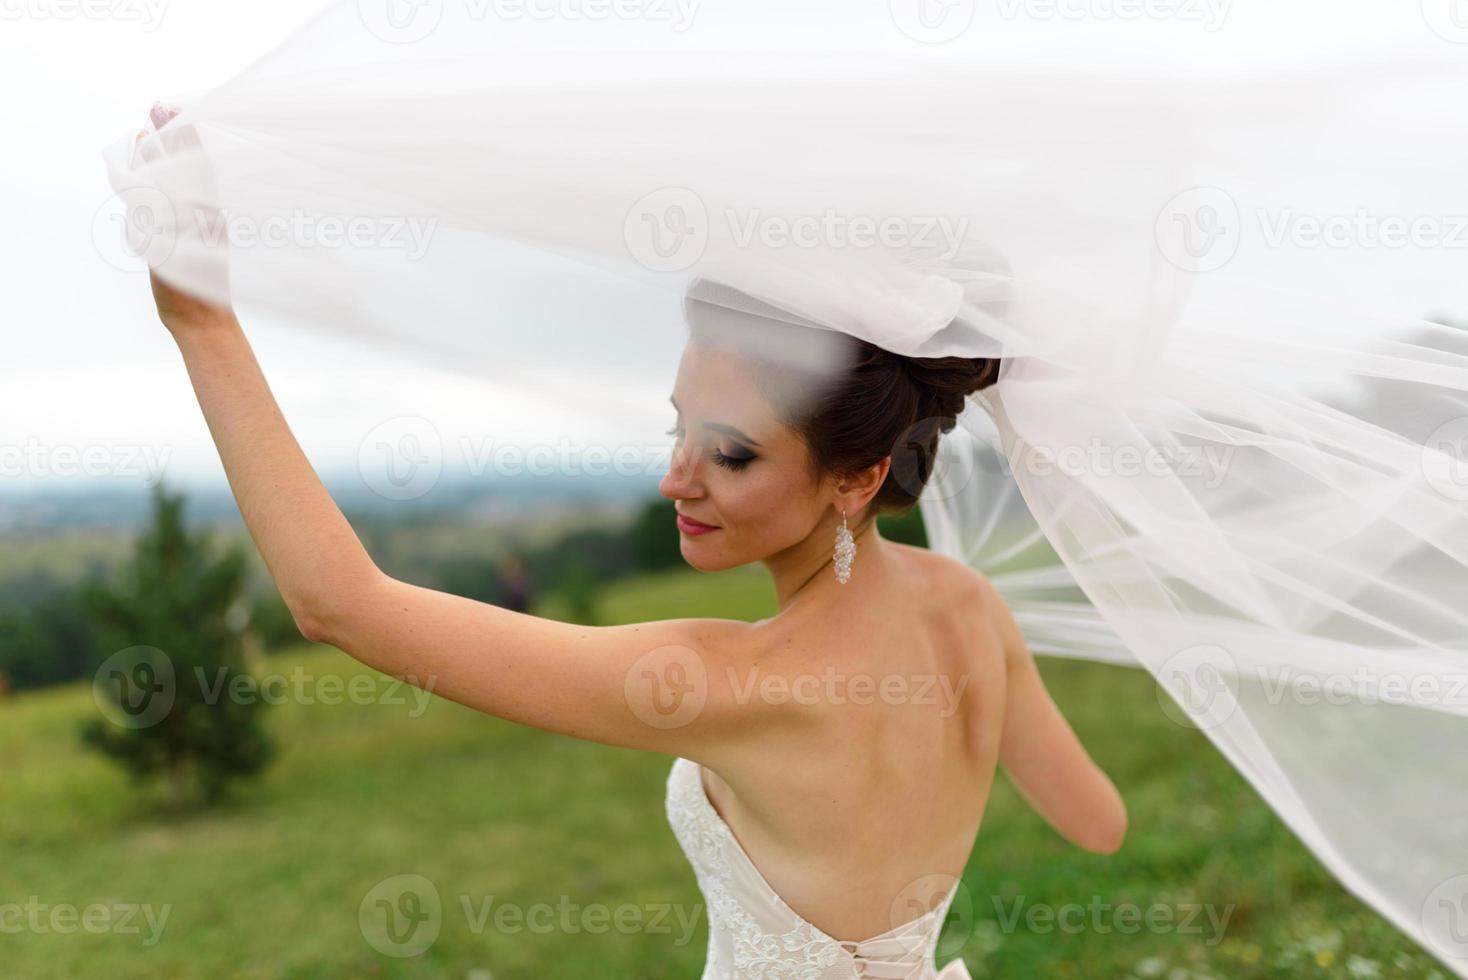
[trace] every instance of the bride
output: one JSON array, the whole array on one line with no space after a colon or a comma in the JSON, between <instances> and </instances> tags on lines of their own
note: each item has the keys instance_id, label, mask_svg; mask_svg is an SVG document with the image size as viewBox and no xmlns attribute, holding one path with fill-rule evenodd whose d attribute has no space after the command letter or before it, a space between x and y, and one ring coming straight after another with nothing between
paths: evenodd
<instances>
[{"instance_id":1,"label":"bride","mask_svg":"<svg viewBox=\"0 0 1468 980\"><path fill-rule=\"evenodd\" d=\"M771 573L779 610L759 623L691 617L595 629L544 619L398 581L379 570L313 471L287 426L233 310L194 298L152 277L158 315L177 343L247 527L302 632L394 677L432 680L434 692L496 717L586 740L675 756L667 788L667 816L704 892L711 927L705 978L968 977L961 959L937 971L934 949L975 841L998 764L1055 830L1079 847L1107 855L1122 846L1127 817L1118 791L1092 761L1049 696L1015 619L990 582L969 564L882 538L875 518L911 509L930 476L937 446L971 395L998 379L998 358L907 358L838 331L815 330L689 296L684 304L690 334L670 394L676 448L660 493L677 504L681 554L696 569L712 572L760 561Z\"/></svg>"}]
</instances>

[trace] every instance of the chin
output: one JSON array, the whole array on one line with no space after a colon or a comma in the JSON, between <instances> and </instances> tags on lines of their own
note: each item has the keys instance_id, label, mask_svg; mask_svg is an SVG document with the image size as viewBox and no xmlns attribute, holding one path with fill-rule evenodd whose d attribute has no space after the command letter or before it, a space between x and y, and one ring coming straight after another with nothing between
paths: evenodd
<instances>
[{"instance_id":1,"label":"chin","mask_svg":"<svg viewBox=\"0 0 1468 980\"><path fill-rule=\"evenodd\" d=\"M700 572L714 572L726 570L736 565L721 561L713 556L700 554L700 549L698 540L683 541L681 548L684 559L689 566Z\"/></svg>"}]
</instances>

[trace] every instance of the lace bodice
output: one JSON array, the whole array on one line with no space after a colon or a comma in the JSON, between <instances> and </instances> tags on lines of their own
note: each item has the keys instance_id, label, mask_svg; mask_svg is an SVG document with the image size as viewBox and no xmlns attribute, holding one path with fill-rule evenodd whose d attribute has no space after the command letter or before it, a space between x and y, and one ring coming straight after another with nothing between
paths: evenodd
<instances>
[{"instance_id":1,"label":"lace bodice","mask_svg":"<svg viewBox=\"0 0 1468 980\"><path fill-rule=\"evenodd\" d=\"M943 922L959 886L956 881L942 902L929 911L878 936L863 941L839 941L819 930L790 908L768 884L709 800L702 779L702 767L682 757L674 762L667 781L666 811L674 834L693 868L706 904L709 927L708 955L701 980L925 980L970 980L962 959L954 959L940 972L935 967L934 952Z\"/></svg>"}]
</instances>

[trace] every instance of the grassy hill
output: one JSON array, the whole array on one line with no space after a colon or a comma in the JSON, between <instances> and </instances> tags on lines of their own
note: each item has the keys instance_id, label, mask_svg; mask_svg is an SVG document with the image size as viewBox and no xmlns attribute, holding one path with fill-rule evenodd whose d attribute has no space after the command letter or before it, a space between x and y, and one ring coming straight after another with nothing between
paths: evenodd
<instances>
[{"instance_id":1,"label":"grassy hill","mask_svg":"<svg viewBox=\"0 0 1468 980\"><path fill-rule=\"evenodd\" d=\"M283 746L276 765L231 808L166 817L114 767L80 749L74 728L94 710L89 689L81 685L30 693L0 704L0 966L4 978L469 978L475 980L698 977L707 926L695 881L665 822L662 799L670 758L587 744L502 722L435 698L426 703L335 650L302 645L270 658L285 695L268 720ZM1151 677L1139 671L1096 664L1042 661L1056 701L1128 800L1132 827L1125 848L1112 858L1086 854L1060 841L1000 779L965 877L971 911L951 918L939 961L961 950L975 978L1446 977L1430 958L1335 883L1199 733L1179 726L1162 713ZM773 612L773 594L760 569L748 568L711 576L683 570L619 584L602 598L604 623L700 615L755 619ZM360 919L398 875L422 875L441 900L441 931L427 951L416 957L386 956L370 946ZM367 696L322 703L354 677ZM1131 902L1162 928L1107 911Z\"/></svg>"}]
</instances>

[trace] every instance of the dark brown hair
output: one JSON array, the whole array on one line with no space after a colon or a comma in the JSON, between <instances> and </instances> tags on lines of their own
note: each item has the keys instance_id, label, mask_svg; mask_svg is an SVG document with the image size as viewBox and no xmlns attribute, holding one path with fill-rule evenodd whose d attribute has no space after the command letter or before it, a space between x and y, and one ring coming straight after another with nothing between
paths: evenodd
<instances>
[{"instance_id":1,"label":"dark brown hair","mask_svg":"<svg viewBox=\"0 0 1468 980\"><path fill-rule=\"evenodd\" d=\"M913 358L899 355L843 332L739 314L690 301L686 306L691 337L703 343L739 351L750 359L755 381L782 422L797 433L808 447L813 481L825 475L854 476L891 455L891 468L871 504L871 514L903 514L915 505L932 474L940 437L953 429L969 395L997 382L1002 359L957 357ZM773 358L759 352L779 350Z\"/></svg>"}]
</instances>

